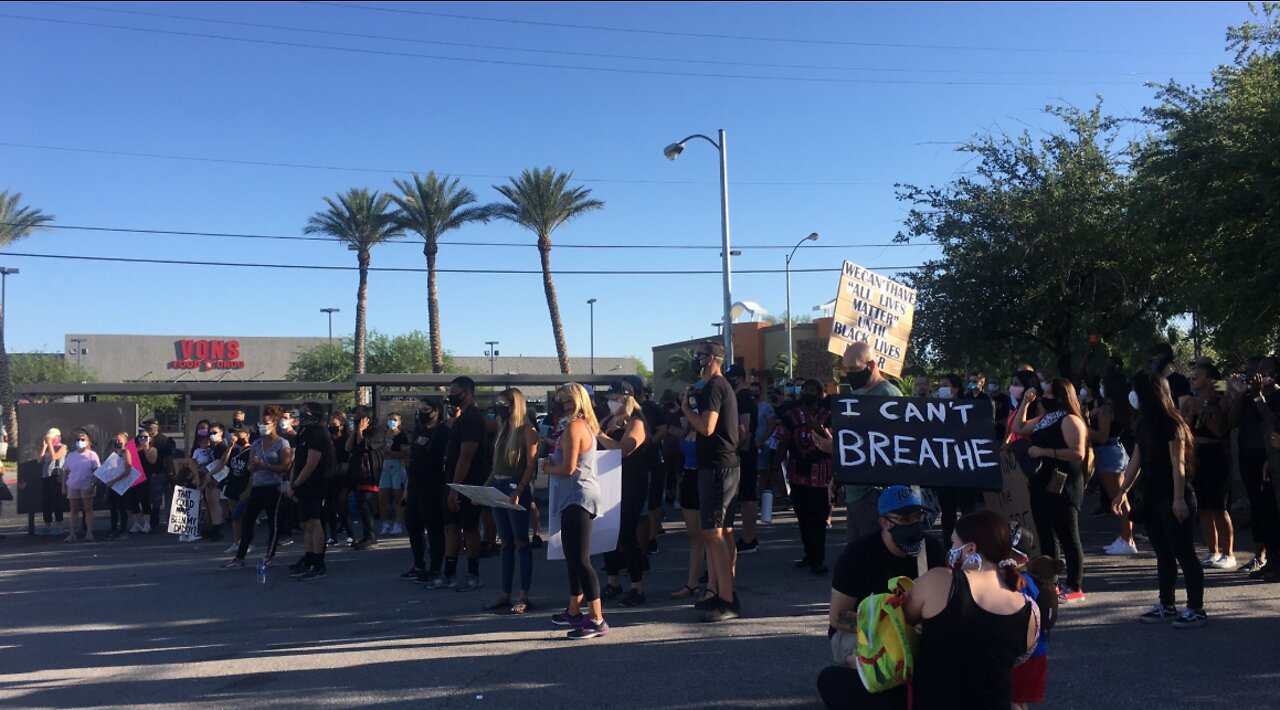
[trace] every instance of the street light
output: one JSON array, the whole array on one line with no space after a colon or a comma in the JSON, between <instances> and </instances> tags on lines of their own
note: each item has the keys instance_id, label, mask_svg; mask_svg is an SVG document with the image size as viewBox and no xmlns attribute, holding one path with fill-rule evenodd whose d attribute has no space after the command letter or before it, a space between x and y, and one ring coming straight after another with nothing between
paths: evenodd
<instances>
[{"instance_id":1,"label":"street light","mask_svg":"<svg viewBox=\"0 0 1280 710\"><path fill-rule=\"evenodd\" d=\"M789 268L792 259L798 248L807 241L816 241L820 238L818 233L814 232L797 243L786 259L786 326L788 350L788 379L794 379L794 361L792 327L793 319L791 307L790 274Z\"/></svg>"},{"instance_id":2,"label":"street light","mask_svg":"<svg viewBox=\"0 0 1280 710\"><path fill-rule=\"evenodd\" d=\"M698 133L664 148L663 153L666 158L673 161L682 153L685 143L695 138L703 139L717 148L720 155L720 175L722 232L722 247L723 309L722 318L725 325L723 329L723 338L726 366L733 363L733 345L731 307L732 302L731 295L730 235L728 198L726 133L723 128L718 131L719 142Z\"/></svg>"},{"instance_id":3,"label":"street light","mask_svg":"<svg viewBox=\"0 0 1280 710\"><path fill-rule=\"evenodd\" d=\"M594 363L594 306L597 301L594 297L586 301L590 308L590 373L594 375L595 374Z\"/></svg>"},{"instance_id":4,"label":"street light","mask_svg":"<svg viewBox=\"0 0 1280 710\"><path fill-rule=\"evenodd\" d=\"M81 366L81 357L86 351L81 346L82 343L87 342L87 339L79 338L71 338L70 340L73 344L75 352L77 368Z\"/></svg>"},{"instance_id":5,"label":"street light","mask_svg":"<svg viewBox=\"0 0 1280 710\"><path fill-rule=\"evenodd\" d=\"M328 334L329 344L332 345L332 323L333 313L340 312L340 308L323 308L319 311L328 315Z\"/></svg>"},{"instance_id":6,"label":"street light","mask_svg":"<svg viewBox=\"0 0 1280 710\"><path fill-rule=\"evenodd\" d=\"M5 295L7 288L7 276L20 274L20 270L16 268L0 267L0 343L3 343L5 307Z\"/></svg>"},{"instance_id":7,"label":"street light","mask_svg":"<svg viewBox=\"0 0 1280 710\"><path fill-rule=\"evenodd\" d=\"M499 353L495 346L499 344L499 341L486 341L486 345L488 346L488 350L486 350L485 355L490 358L491 374L495 374L495 360Z\"/></svg>"}]
</instances>

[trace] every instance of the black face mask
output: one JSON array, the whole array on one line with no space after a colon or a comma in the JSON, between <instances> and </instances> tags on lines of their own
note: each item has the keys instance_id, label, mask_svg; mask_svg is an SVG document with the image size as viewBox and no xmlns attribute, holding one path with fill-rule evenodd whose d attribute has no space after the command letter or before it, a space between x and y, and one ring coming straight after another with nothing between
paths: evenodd
<instances>
[{"instance_id":1,"label":"black face mask","mask_svg":"<svg viewBox=\"0 0 1280 710\"><path fill-rule=\"evenodd\" d=\"M447 403L451 406L460 408L463 404L464 400L464 396L460 394L449 394L446 399Z\"/></svg>"},{"instance_id":2,"label":"black face mask","mask_svg":"<svg viewBox=\"0 0 1280 710\"><path fill-rule=\"evenodd\" d=\"M819 395L812 393L801 393L800 400L801 404L807 406L812 406L817 404L820 398Z\"/></svg>"},{"instance_id":3,"label":"black face mask","mask_svg":"<svg viewBox=\"0 0 1280 710\"><path fill-rule=\"evenodd\" d=\"M335 425L331 425L327 428L332 435L338 435L341 431L341 427Z\"/></svg>"},{"instance_id":4,"label":"black face mask","mask_svg":"<svg viewBox=\"0 0 1280 710\"><path fill-rule=\"evenodd\" d=\"M702 371L706 365L705 359L696 356L690 359L690 367L692 373L696 379L701 379L702 375Z\"/></svg>"},{"instance_id":5,"label":"black face mask","mask_svg":"<svg viewBox=\"0 0 1280 710\"><path fill-rule=\"evenodd\" d=\"M1062 407L1061 402L1055 399L1042 399L1040 400L1043 410L1047 413L1058 412Z\"/></svg>"},{"instance_id":6,"label":"black face mask","mask_svg":"<svg viewBox=\"0 0 1280 710\"><path fill-rule=\"evenodd\" d=\"M870 380L871 374L871 368L867 367L862 370L846 373L846 382L852 389L856 390L864 388Z\"/></svg>"},{"instance_id":7,"label":"black face mask","mask_svg":"<svg viewBox=\"0 0 1280 710\"><path fill-rule=\"evenodd\" d=\"M511 416L511 407L505 404L499 403L495 408L498 418L505 420Z\"/></svg>"},{"instance_id":8,"label":"black face mask","mask_svg":"<svg viewBox=\"0 0 1280 710\"><path fill-rule=\"evenodd\" d=\"M922 550L925 534L923 521L912 524L894 524L890 531L891 536L895 544L910 556L915 556Z\"/></svg>"},{"instance_id":9,"label":"black face mask","mask_svg":"<svg viewBox=\"0 0 1280 710\"><path fill-rule=\"evenodd\" d=\"M415 421L418 426L423 427L430 426L433 421L433 417L431 414L418 411L415 416Z\"/></svg>"}]
</instances>

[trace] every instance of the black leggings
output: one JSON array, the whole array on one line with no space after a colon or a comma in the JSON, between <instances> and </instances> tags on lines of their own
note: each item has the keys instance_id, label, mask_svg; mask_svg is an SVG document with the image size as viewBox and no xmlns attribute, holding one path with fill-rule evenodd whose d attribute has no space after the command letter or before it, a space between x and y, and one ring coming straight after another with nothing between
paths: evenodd
<instances>
[{"instance_id":1,"label":"black leggings","mask_svg":"<svg viewBox=\"0 0 1280 710\"><path fill-rule=\"evenodd\" d=\"M827 532L826 524L830 506L827 487L822 488L800 485L793 485L791 498L798 524L805 558L815 567L824 564Z\"/></svg>"},{"instance_id":2,"label":"black leggings","mask_svg":"<svg viewBox=\"0 0 1280 710\"><path fill-rule=\"evenodd\" d=\"M266 511L269 540L264 557L270 558L274 557L278 537L277 524L277 512L280 496L278 488L273 484L266 486L258 486L251 489L241 520L241 536L236 558L243 561L253 540L259 514Z\"/></svg>"},{"instance_id":3,"label":"black leggings","mask_svg":"<svg viewBox=\"0 0 1280 710\"><path fill-rule=\"evenodd\" d=\"M1240 453L1240 469L1242 482L1247 494L1250 506L1251 533L1256 547L1265 545L1269 561L1272 554L1280 554L1280 550L1275 547L1280 527L1280 515L1274 483L1276 473L1272 471L1272 481L1263 481L1263 471L1267 461L1263 453L1245 450Z\"/></svg>"},{"instance_id":4,"label":"black leggings","mask_svg":"<svg viewBox=\"0 0 1280 710\"><path fill-rule=\"evenodd\" d=\"M561 537L567 564L571 596L581 596L584 604L600 599L600 588L599 581L590 559L590 544L593 516L580 506L570 505L561 512Z\"/></svg>"},{"instance_id":5,"label":"black leggings","mask_svg":"<svg viewBox=\"0 0 1280 710\"><path fill-rule=\"evenodd\" d=\"M606 574L610 576L616 576L625 564L633 584L642 582L644 565L647 549L642 550L638 541L637 528L646 500L650 493L648 473L637 466L629 469L624 465L622 476L621 516L617 547L603 556Z\"/></svg>"},{"instance_id":6,"label":"black leggings","mask_svg":"<svg viewBox=\"0 0 1280 710\"><path fill-rule=\"evenodd\" d=\"M1084 553L1079 530L1079 513L1083 500L1084 483L1082 475L1072 475L1061 494L1053 494L1047 490L1045 476L1032 477L1029 481L1030 500L1041 553L1057 559L1065 559L1067 567L1066 584L1075 589L1080 589L1082 584Z\"/></svg>"},{"instance_id":7,"label":"black leggings","mask_svg":"<svg viewBox=\"0 0 1280 710\"><path fill-rule=\"evenodd\" d=\"M149 516L151 513L151 500L149 487L145 484L136 485L129 489L126 495L126 502L127 508L130 513Z\"/></svg>"},{"instance_id":8,"label":"black leggings","mask_svg":"<svg viewBox=\"0 0 1280 710\"><path fill-rule=\"evenodd\" d=\"M43 519L46 526L51 525L55 521L59 523L63 522L63 508L66 503L62 494L60 478L56 476L50 476L42 479Z\"/></svg>"},{"instance_id":9,"label":"black leggings","mask_svg":"<svg viewBox=\"0 0 1280 710\"><path fill-rule=\"evenodd\" d=\"M415 480L409 484L404 512L405 530L411 545L415 568L427 570L432 573L439 573L442 567L445 542L443 514L444 486L442 482L420 482ZM430 566L426 566L428 551L430 556Z\"/></svg>"},{"instance_id":10,"label":"black leggings","mask_svg":"<svg viewBox=\"0 0 1280 710\"><path fill-rule=\"evenodd\" d=\"M128 523L129 513L128 501L127 497L128 491L126 491L126 495L121 495L110 489L107 494L108 498L110 515L111 533L125 533L129 527Z\"/></svg>"},{"instance_id":11,"label":"black leggings","mask_svg":"<svg viewBox=\"0 0 1280 710\"><path fill-rule=\"evenodd\" d=\"M1150 501L1145 516L1146 529L1152 549L1156 553L1160 604L1173 607L1175 603L1175 589L1178 567L1182 569L1187 591L1187 606L1193 609L1202 609L1204 600L1204 570L1197 556L1194 543L1194 529L1197 518L1197 504L1189 486L1185 495L1189 514L1184 522L1179 522L1172 512L1172 501Z\"/></svg>"},{"instance_id":12,"label":"black leggings","mask_svg":"<svg viewBox=\"0 0 1280 710\"><path fill-rule=\"evenodd\" d=\"M362 535L361 540L377 541L377 535L373 522L373 512L377 505L377 493L365 491L349 492L350 508L350 519L353 523L357 518L360 522Z\"/></svg>"},{"instance_id":13,"label":"black leggings","mask_svg":"<svg viewBox=\"0 0 1280 710\"><path fill-rule=\"evenodd\" d=\"M820 695L826 707L833 710L906 710L908 702L908 689L905 685L875 694L869 693L865 688L856 670L846 666L828 666L819 674L817 684Z\"/></svg>"},{"instance_id":14,"label":"black leggings","mask_svg":"<svg viewBox=\"0 0 1280 710\"><path fill-rule=\"evenodd\" d=\"M326 495L323 503L322 516L330 539L338 540L340 532L344 530L351 536L351 530L346 502L345 483L340 477L335 476L326 484Z\"/></svg>"}]
</instances>

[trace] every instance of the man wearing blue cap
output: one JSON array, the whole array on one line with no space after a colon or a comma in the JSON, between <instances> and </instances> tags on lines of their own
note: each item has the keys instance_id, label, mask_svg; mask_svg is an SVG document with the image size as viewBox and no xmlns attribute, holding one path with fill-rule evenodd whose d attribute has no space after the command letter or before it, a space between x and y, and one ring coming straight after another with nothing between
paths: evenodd
<instances>
[{"instance_id":1,"label":"man wearing blue cap","mask_svg":"<svg viewBox=\"0 0 1280 710\"><path fill-rule=\"evenodd\" d=\"M912 488L896 485L885 489L878 497L879 530L847 544L833 570L828 635L832 638L833 654L841 663L856 646L856 610L861 600L871 594L886 592L889 580L899 576L917 578L930 568L943 566L945 559L944 547L939 540L925 535L928 516L919 495ZM845 664L827 667L819 676L818 688L829 708L848 706L846 692L853 687L863 688L856 671ZM885 697L885 707L907 706L906 686L884 692L884 696L901 695L901 699Z\"/></svg>"}]
</instances>

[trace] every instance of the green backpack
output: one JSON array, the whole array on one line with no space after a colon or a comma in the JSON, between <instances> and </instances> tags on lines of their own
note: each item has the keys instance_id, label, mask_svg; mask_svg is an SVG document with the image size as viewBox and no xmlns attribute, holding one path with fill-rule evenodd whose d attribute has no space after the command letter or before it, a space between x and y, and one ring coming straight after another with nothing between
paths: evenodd
<instances>
[{"instance_id":1,"label":"green backpack","mask_svg":"<svg viewBox=\"0 0 1280 710\"><path fill-rule=\"evenodd\" d=\"M918 637L914 627L906 623L903 608L906 593L913 587L913 580L899 575L888 582L888 592L869 595L859 603L857 618L857 651L851 659L867 692L876 694L911 682L914 666L914 656L918 643Z\"/></svg>"}]
</instances>

